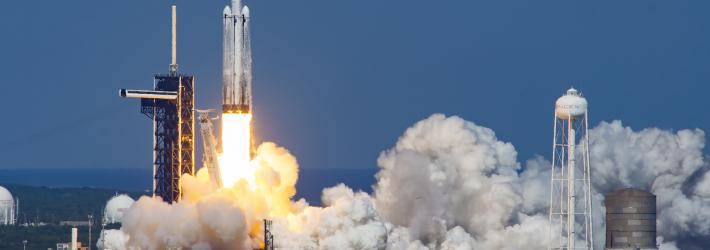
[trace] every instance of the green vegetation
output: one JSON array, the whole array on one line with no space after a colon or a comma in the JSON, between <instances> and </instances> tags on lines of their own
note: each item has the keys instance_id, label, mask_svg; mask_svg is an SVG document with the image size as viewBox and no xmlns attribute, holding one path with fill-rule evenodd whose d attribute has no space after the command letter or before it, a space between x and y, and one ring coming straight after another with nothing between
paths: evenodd
<instances>
[{"instance_id":1,"label":"green vegetation","mask_svg":"<svg viewBox=\"0 0 710 250\"><path fill-rule=\"evenodd\" d=\"M57 224L61 221L76 220L82 220L86 221L89 214L93 214L96 219L100 219L105 205L108 200L116 194L121 194L126 193L135 199L143 194L141 193L120 191L116 190L92 188L61 188L37 187L9 184L0 184L11 192L16 199L19 198L20 211L18 215L18 221L20 224L37 222L43 222L53 224Z\"/></svg>"},{"instance_id":2,"label":"green vegetation","mask_svg":"<svg viewBox=\"0 0 710 250\"><path fill-rule=\"evenodd\" d=\"M14 197L19 198L20 204L20 210L18 214L18 226L0 226L0 249L23 249L22 240L28 240L27 249L38 249L45 250L49 248L56 249L56 243L70 242L71 226L59 226L60 221L88 221L88 214L93 214L92 242L96 242L99 236L101 228L101 220L106 202L116 194L127 194L135 199L139 197L142 193L93 188L59 188L37 187L9 184L0 184L11 192ZM79 227L79 240L84 244L88 243L88 227ZM38 222L47 224L42 226L31 226ZM91 243L93 250L96 244Z\"/></svg>"}]
</instances>

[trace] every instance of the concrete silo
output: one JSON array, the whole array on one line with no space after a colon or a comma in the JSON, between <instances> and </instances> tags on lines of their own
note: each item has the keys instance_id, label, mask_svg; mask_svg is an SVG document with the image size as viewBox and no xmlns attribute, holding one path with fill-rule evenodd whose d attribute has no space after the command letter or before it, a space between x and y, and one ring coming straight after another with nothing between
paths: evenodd
<instances>
[{"instance_id":1,"label":"concrete silo","mask_svg":"<svg viewBox=\"0 0 710 250\"><path fill-rule=\"evenodd\" d=\"M609 250L634 249L646 250L657 249L656 242L656 196L651 193L639 189L626 188L607 194L605 199L606 215L606 240L605 249Z\"/></svg>"}]
</instances>

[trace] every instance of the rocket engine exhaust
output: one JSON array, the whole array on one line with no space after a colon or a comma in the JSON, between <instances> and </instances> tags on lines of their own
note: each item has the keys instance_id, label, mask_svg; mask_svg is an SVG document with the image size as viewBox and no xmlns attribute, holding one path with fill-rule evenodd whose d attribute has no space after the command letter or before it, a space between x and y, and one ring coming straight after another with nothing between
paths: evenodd
<instances>
[{"instance_id":1,"label":"rocket engine exhaust","mask_svg":"<svg viewBox=\"0 0 710 250\"><path fill-rule=\"evenodd\" d=\"M219 161L222 183L224 187L230 187L240 180L246 180L251 188L255 188L255 166L250 162L252 149L251 140L252 98L251 90L252 82L252 65L249 29L249 8L242 5L241 0L232 0L231 5L226 6L223 13L224 34L223 41L223 68L222 89L223 93L222 106L222 121L221 138L222 152Z\"/></svg>"}]
</instances>

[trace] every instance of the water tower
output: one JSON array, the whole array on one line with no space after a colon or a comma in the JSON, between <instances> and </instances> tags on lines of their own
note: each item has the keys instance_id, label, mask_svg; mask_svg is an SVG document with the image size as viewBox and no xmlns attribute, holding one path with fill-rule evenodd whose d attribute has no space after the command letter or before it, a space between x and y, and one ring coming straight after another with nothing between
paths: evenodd
<instances>
[{"instance_id":1,"label":"water tower","mask_svg":"<svg viewBox=\"0 0 710 250\"><path fill-rule=\"evenodd\" d=\"M550 249L593 249L593 236L591 206L591 192L589 152L587 100L575 88L570 88L565 94L556 101L554 125L552 165L551 173L549 223Z\"/></svg>"}]
</instances>

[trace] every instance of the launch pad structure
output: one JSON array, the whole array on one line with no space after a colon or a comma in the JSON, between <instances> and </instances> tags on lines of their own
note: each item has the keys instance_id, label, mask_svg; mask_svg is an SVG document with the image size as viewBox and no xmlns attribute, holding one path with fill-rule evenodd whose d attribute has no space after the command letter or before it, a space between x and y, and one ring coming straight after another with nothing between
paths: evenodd
<instances>
[{"instance_id":1,"label":"launch pad structure","mask_svg":"<svg viewBox=\"0 0 710 250\"><path fill-rule=\"evenodd\" d=\"M189 75L169 74L167 75L155 75L154 80L154 90L159 91L166 91L177 92L177 98L172 100L152 98L141 98L141 112L154 122L154 195L160 196L165 201L177 201L180 197L180 178L182 174L194 175L194 77Z\"/></svg>"},{"instance_id":2,"label":"launch pad structure","mask_svg":"<svg viewBox=\"0 0 710 250\"><path fill-rule=\"evenodd\" d=\"M154 135L153 148L154 152L153 163L153 195L161 197L165 202L174 202L179 200L181 194L180 179L183 174L194 175L194 143L195 139L194 126L194 76L177 73L178 66L176 62L176 8L173 4L172 9L172 61L169 74L155 74L154 79L153 90L132 90L120 89L119 96L130 98L137 98L141 100L141 112L153 121Z\"/></svg>"}]
</instances>

